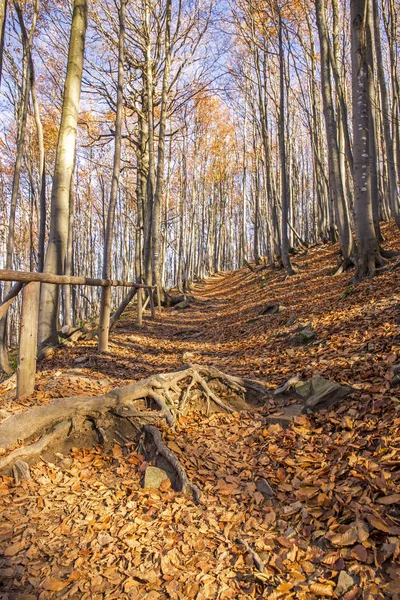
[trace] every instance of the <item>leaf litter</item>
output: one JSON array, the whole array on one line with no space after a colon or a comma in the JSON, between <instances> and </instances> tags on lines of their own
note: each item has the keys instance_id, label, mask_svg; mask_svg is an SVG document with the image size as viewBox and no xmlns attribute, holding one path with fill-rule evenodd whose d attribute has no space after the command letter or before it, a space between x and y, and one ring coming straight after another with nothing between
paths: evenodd
<instances>
[{"instance_id":1,"label":"leaf litter","mask_svg":"<svg viewBox=\"0 0 400 600\"><path fill-rule=\"evenodd\" d=\"M194 287L195 303L185 312L170 310L145 323L143 330L136 329L133 312L127 314L113 335L111 352L106 357L95 354L95 341L81 342L40 364L35 395L18 403L4 392L0 407L13 413L62 395L100 393L151 374L180 367L183 353L192 352L203 364L214 364L227 372L264 379L272 389L296 374L306 379L316 374L350 385L358 391L329 411L296 417L288 429L266 422L271 405L246 413L216 414L206 417L193 414L180 418L174 431L163 428L163 440L179 457L190 478L203 492L197 506L189 497L173 491L168 480L157 490L140 488L146 461L132 442L117 444L108 452L99 447L73 450L69 456L50 462L46 459L31 468L31 481L15 484L13 478L0 477L0 599L147 599L342 598L346 599L400 598L400 430L399 387L392 367L400 362L400 271L393 271L342 294L347 275L330 278L336 247L327 245L298 258L301 274L286 280L280 271L264 271L264 280L245 270L213 277ZM318 337L307 347L290 344L299 324L311 324ZM270 302L285 304L286 310L261 321L250 322ZM89 359L74 382L69 375L74 360L85 354ZM196 340L180 339L177 333L189 324L203 333ZM273 498L257 490L258 480L265 479L274 491ZM394 228L386 226L385 237L394 242ZM291 313L296 313L296 324L286 325Z\"/></svg>"}]
</instances>

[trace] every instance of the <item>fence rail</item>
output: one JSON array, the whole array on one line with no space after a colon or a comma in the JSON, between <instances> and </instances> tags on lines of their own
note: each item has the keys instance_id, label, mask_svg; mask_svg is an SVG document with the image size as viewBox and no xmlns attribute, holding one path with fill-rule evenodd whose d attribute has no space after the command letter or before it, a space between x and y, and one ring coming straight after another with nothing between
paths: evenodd
<instances>
[{"instance_id":1,"label":"fence rail","mask_svg":"<svg viewBox=\"0 0 400 600\"><path fill-rule=\"evenodd\" d=\"M128 282L117 280L111 280L99 279L75 276L64 276L47 273L29 272L17 271L0 269L0 281L12 281L26 283L33 282L37 282L62 285L84 285L98 287L124 287L142 289L156 289L156 286L150 286L143 284L139 284L135 282Z\"/></svg>"},{"instance_id":2,"label":"fence rail","mask_svg":"<svg viewBox=\"0 0 400 600\"><path fill-rule=\"evenodd\" d=\"M137 325L142 326L143 312L149 302L152 319L155 315L154 298L153 294L157 287L133 282L89 278L85 277L57 275L49 273L28 272L0 269L0 281L17 282L0 306L0 318L4 317L9 307L22 288L22 305L17 374L17 397L31 395L34 391L37 356L38 336L38 324L40 293L40 284L45 283L59 285L82 285L105 288L116 287L130 288L130 291L114 315L119 316L137 293ZM147 300L143 302L143 295L146 291L148 296ZM160 308L160 294L157 294L159 310ZM110 325L108 316L107 337Z\"/></svg>"}]
</instances>

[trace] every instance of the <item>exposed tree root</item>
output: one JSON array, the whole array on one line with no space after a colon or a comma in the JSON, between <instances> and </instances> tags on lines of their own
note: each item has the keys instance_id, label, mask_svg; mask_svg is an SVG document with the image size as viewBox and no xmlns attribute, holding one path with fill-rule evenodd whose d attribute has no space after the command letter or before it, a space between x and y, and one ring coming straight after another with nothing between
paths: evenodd
<instances>
[{"instance_id":1,"label":"exposed tree root","mask_svg":"<svg viewBox=\"0 0 400 600\"><path fill-rule=\"evenodd\" d=\"M143 427L144 433L151 435L152 438L158 452L160 454L169 462L176 472L180 482L181 487L181 491L188 493L192 493L194 500L198 502L201 494L199 489L196 485L191 483L189 480L185 470L175 455L165 444L162 439L160 431L155 426L147 425Z\"/></svg>"},{"instance_id":2,"label":"exposed tree root","mask_svg":"<svg viewBox=\"0 0 400 600\"><path fill-rule=\"evenodd\" d=\"M236 539L240 544L244 546L247 552L252 556L255 567L257 568L260 573L264 573L265 569L264 563L260 557L243 538L240 537Z\"/></svg>"},{"instance_id":3,"label":"exposed tree root","mask_svg":"<svg viewBox=\"0 0 400 600\"><path fill-rule=\"evenodd\" d=\"M207 414L213 411L231 412L248 409L253 402L261 403L268 392L263 383L224 374L216 368L198 365L186 365L178 371L153 376L145 380L115 390L105 395L94 397L74 397L58 399L47 405L32 408L26 412L13 415L0 425L0 447L6 450L6 454L0 460L0 472L11 472L17 461L26 461L27 465L35 461L45 451L54 453L69 446L87 446L98 442L102 445L112 444L117 440L129 439L141 432L152 437L156 449L172 466L183 490L191 492L197 502L200 496L198 488L189 482L184 468L171 450L163 443L160 432L154 425L161 421L173 428L179 416L190 411L197 411Z\"/></svg>"}]
</instances>

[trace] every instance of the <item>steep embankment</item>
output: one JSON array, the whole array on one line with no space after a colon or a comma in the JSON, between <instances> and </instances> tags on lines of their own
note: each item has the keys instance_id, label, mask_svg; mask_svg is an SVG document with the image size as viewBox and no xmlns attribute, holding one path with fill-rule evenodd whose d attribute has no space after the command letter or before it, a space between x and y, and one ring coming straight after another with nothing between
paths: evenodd
<instances>
[{"instance_id":1,"label":"steep embankment","mask_svg":"<svg viewBox=\"0 0 400 600\"><path fill-rule=\"evenodd\" d=\"M41 366L37 376L38 390L33 398L16 403L3 395L0 408L17 412L61 395L100 393L156 372L170 371L187 361L182 356L189 351L195 361L235 374L258 377L274 388L296 373L306 378L318 373L359 390L335 411L310 417L301 416L288 430L266 424L265 413L180 417L175 433L165 432L165 441L179 457L192 481L203 491L199 506L164 483L158 492L139 488L144 465L139 448L130 444L116 445L110 455L100 449L76 451L56 465L41 463L32 469L32 481L16 487L8 477L0 481L0 598L46 598L215 599L263 597L276 598L395 598L400 588L399 547L400 525L400 437L399 384L393 376L393 365L400 363L400 269L353 288L344 288L349 275L329 276L335 265L335 247L323 247L296 258L301 273L287 280L282 272L266 270L256 275L247 270L212 277L192 290L197 300L185 311L169 310L138 331L129 312L113 335L110 355L97 356L93 340L59 351ZM297 345L299 325L311 326L317 337L308 345ZM271 499L256 490L261 477L268 480L275 493ZM283 305L282 312L257 318L268 303ZM386 236L394 248L399 234L386 226ZM254 551L264 564L261 569ZM87 356L85 363L74 362Z\"/></svg>"}]
</instances>

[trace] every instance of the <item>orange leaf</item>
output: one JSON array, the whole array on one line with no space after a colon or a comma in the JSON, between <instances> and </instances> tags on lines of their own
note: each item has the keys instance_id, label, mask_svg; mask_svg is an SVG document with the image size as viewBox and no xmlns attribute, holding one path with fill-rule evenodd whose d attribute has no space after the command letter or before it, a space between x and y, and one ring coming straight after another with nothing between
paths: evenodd
<instances>
[{"instance_id":1,"label":"orange leaf","mask_svg":"<svg viewBox=\"0 0 400 600\"><path fill-rule=\"evenodd\" d=\"M339 533L335 534L331 537L328 538L334 546L349 546L355 544L358 540L358 534L357 530L355 526L351 526L343 533Z\"/></svg>"},{"instance_id":2,"label":"orange leaf","mask_svg":"<svg viewBox=\"0 0 400 600\"><path fill-rule=\"evenodd\" d=\"M385 505L400 504L400 493L396 493L391 495L382 497L378 499L377 498L377 503Z\"/></svg>"},{"instance_id":3,"label":"orange leaf","mask_svg":"<svg viewBox=\"0 0 400 600\"><path fill-rule=\"evenodd\" d=\"M331 597L335 594L333 594L333 589L330 585L326 584L317 583L313 583L310 587L310 591L314 593L315 595L320 596L326 596Z\"/></svg>"},{"instance_id":4,"label":"orange leaf","mask_svg":"<svg viewBox=\"0 0 400 600\"><path fill-rule=\"evenodd\" d=\"M68 584L67 582L59 580L59 579L51 577L47 577L49 578L44 579L41 585L42 588L48 591L55 591L55 592L63 590Z\"/></svg>"}]
</instances>

